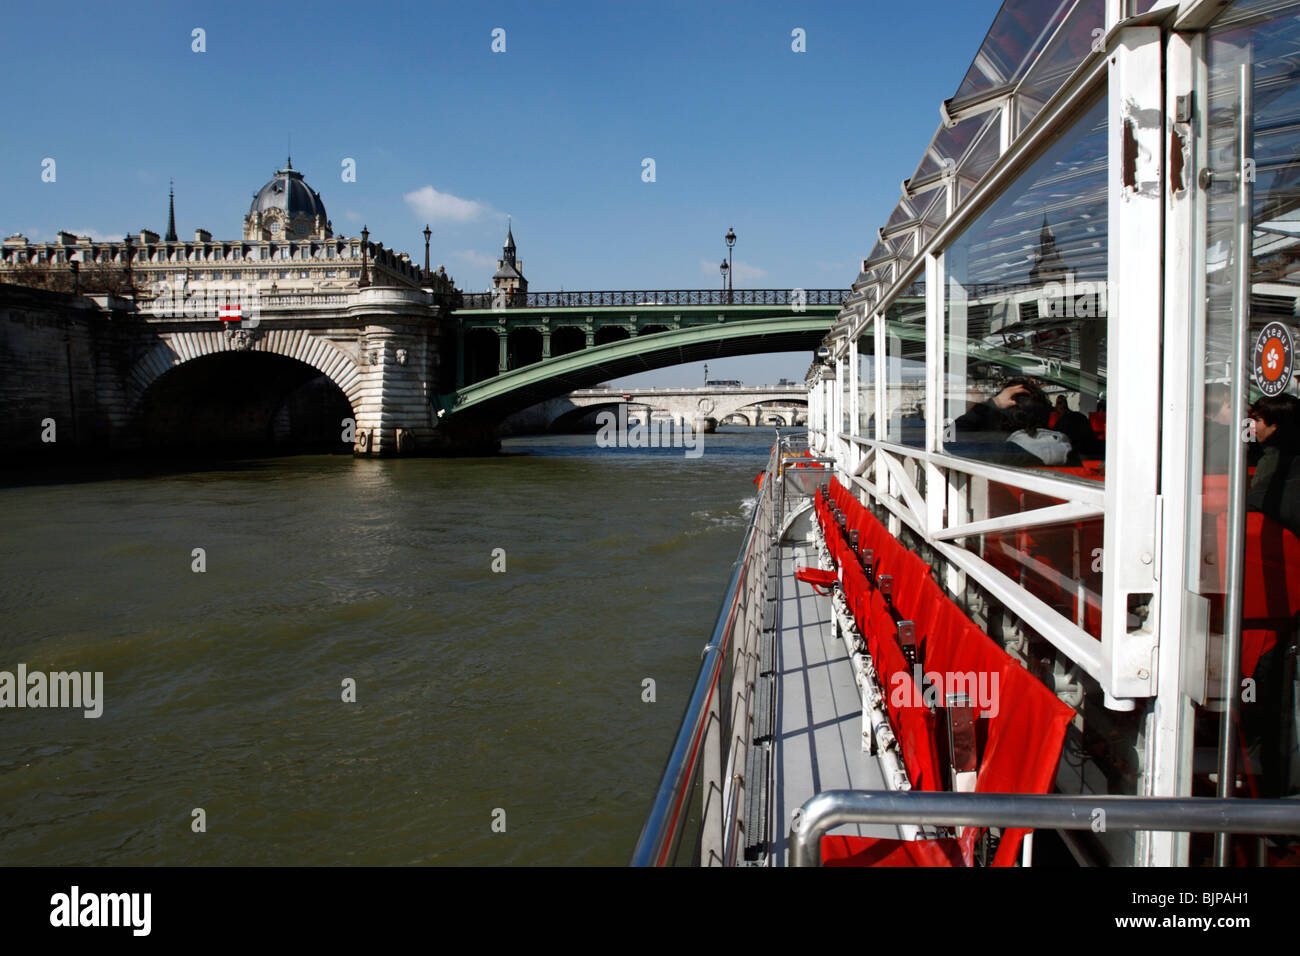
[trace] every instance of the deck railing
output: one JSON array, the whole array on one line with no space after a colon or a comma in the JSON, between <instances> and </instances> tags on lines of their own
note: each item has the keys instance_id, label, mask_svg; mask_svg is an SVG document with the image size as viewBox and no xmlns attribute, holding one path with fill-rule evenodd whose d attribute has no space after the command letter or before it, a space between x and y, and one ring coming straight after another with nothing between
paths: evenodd
<instances>
[{"instance_id":1,"label":"deck railing","mask_svg":"<svg viewBox=\"0 0 1300 956\"><path fill-rule=\"evenodd\" d=\"M757 498L702 664L673 748L632 858L633 866L667 866L676 863L683 846L691 846L691 861L707 866L732 865L742 851L740 825L743 815L750 720L758 662L758 641L763 628L776 514L775 482L782 446L778 444L769 458ZM698 824L698 851L683 837Z\"/></svg>"},{"instance_id":2,"label":"deck railing","mask_svg":"<svg viewBox=\"0 0 1300 956\"><path fill-rule=\"evenodd\" d=\"M831 828L844 824L890 824L909 823L923 825L1034 828L1073 830L1163 831L1273 835L1300 834L1300 802L1293 800L1250 799L1172 798L1106 795L1089 796L919 792L881 792L840 790L819 793L795 811L790 834L790 864L796 866L821 866L821 839Z\"/></svg>"}]
</instances>

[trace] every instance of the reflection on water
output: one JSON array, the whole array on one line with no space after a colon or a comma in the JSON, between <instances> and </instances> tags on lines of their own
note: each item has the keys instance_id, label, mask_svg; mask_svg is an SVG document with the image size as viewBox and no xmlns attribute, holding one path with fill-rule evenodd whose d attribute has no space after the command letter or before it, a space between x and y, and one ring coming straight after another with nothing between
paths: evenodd
<instances>
[{"instance_id":1,"label":"reflection on water","mask_svg":"<svg viewBox=\"0 0 1300 956\"><path fill-rule=\"evenodd\" d=\"M509 439L500 458L361 461L327 455L202 466L103 466L35 476L0 490L7 521L0 530L0 669L103 671L104 716L88 721L79 710L0 709L0 858L11 864L626 863L657 783L750 510L772 430L729 429L706 437L704 457L686 460L679 449L598 449L592 435ZM191 811L206 810L207 833L191 832ZM645 677L656 680L656 703L641 701ZM506 810L506 833L490 829L495 808ZM356 703L341 701L344 679L356 681ZM505 550L506 573L490 570L497 548ZM203 548L207 571L193 572L195 548Z\"/></svg>"}]
</instances>

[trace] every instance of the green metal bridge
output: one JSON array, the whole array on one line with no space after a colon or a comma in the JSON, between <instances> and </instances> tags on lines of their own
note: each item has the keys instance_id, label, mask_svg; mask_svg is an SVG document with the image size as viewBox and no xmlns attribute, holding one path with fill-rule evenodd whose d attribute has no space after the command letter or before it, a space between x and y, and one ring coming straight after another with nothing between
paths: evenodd
<instances>
[{"instance_id":1,"label":"green metal bridge","mask_svg":"<svg viewBox=\"0 0 1300 956\"><path fill-rule=\"evenodd\" d=\"M440 415L468 413L496 419L553 397L620 377L677 364L739 355L816 349L841 309L847 290L678 290L458 295L446 320L456 338L456 390L435 399Z\"/></svg>"}]
</instances>

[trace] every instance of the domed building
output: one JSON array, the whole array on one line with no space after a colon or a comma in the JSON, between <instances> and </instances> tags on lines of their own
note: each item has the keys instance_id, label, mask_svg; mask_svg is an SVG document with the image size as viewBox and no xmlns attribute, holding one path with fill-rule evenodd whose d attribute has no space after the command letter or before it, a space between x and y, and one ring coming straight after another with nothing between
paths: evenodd
<instances>
[{"instance_id":1,"label":"domed building","mask_svg":"<svg viewBox=\"0 0 1300 956\"><path fill-rule=\"evenodd\" d=\"M290 156L283 167L255 194L248 213L244 218L243 237L246 241L265 241L285 239L332 239L332 225L327 216L324 204L319 193L309 187L300 171L293 169Z\"/></svg>"},{"instance_id":2,"label":"domed building","mask_svg":"<svg viewBox=\"0 0 1300 956\"><path fill-rule=\"evenodd\" d=\"M368 286L423 288L442 293L454 292L454 282L443 267L429 269L429 234L426 229L424 266L377 241L363 228L361 237L335 236L321 196L288 161L256 192L243 221L242 239L216 240L208 229L195 228L192 240L180 238L176 226L175 191L169 190L166 230L162 233L146 228L121 240L102 241L61 231L54 242L32 242L19 233L0 241L0 281L70 290L81 283L87 288L110 286L116 291L130 290L139 300L229 289L255 291L258 296L325 294L349 294ZM80 273L74 278L73 263Z\"/></svg>"}]
</instances>

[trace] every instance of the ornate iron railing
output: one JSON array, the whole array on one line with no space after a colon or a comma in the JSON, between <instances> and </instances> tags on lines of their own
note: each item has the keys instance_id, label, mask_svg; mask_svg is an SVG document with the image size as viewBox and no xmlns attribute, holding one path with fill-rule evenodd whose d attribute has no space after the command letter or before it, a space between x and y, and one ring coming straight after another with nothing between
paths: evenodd
<instances>
[{"instance_id":1,"label":"ornate iron railing","mask_svg":"<svg viewBox=\"0 0 1300 956\"><path fill-rule=\"evenodd\" d=\"M843 289L742 289L738 290L630 290L514 293L500 292L478 293L455 293L449 299L450 308L481 309L616 307L769 305L797 307L801 305L840 306L849 293Z\"/></svg>"}]
</instances>

